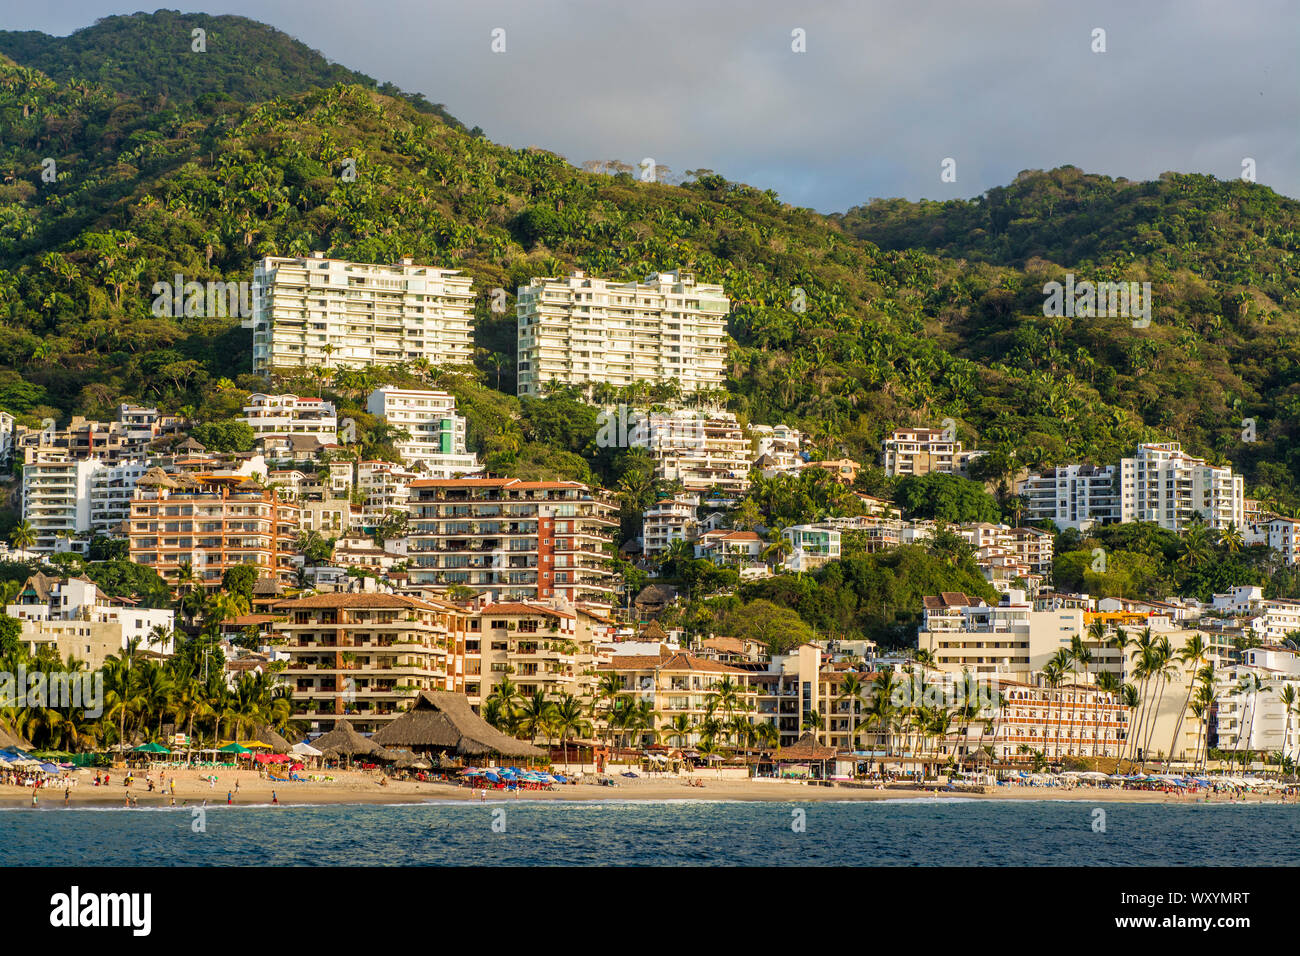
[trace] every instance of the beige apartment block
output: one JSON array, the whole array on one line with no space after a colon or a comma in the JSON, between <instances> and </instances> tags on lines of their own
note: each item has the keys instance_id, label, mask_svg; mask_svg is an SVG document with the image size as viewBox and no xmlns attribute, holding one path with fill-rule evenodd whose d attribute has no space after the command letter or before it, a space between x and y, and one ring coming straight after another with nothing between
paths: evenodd
<instances>
[{"instance_id":1,"label":"beige apartment block","mask_svg":"<svg viewBox=\"0 0 1300 956\"><path fill-rule=\"evenodd\" d=\"M415 264L409 258L391 265L343 261L315 255L308 257L266 257L255 265L253 282L253 315L243 325L253 330L253 369L260 374L282 369L362 367L392 365L422 360L434 365L464 365L472 362L473 336L473 281L458 270Z\"/></svg>"}]
</instances>

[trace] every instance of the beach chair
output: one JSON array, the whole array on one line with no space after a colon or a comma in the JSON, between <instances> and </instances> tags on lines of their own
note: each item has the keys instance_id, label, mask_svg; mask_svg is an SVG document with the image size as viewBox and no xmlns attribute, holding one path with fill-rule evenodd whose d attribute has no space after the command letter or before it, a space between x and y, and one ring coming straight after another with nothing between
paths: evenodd
<instances>
[{"instance_id":1,"label":"beach chair","mask_svg":"<svg viewBox=\"0 0 1300 956\"><path fill-rule=\"evenodd\" d=\"M291 772L289 776L290 780L298 782L308 782L307 779L295 773ZM278 779L277 777L272 779Z\"/></svg>"}]
</instances>

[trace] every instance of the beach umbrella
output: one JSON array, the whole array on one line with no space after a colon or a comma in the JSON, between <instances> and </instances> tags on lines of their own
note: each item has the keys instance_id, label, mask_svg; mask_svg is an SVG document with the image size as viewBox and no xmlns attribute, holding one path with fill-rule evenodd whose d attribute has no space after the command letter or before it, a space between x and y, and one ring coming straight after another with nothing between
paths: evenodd
<instances>
[{"instance_id":1,"label":"beach umbrella","mask_svg":"<svg viewBox=\"0 0 1300 956\"><path fill-rule=\"evenodd\" d=\"M41 763L39 769L48 774L59 774L63 770L58 765L51 763Z\"/></svg>"},{"instance_id":2,"label":"beach umbrella","mask_svg":"<svg viewBox=\"0 0 1300 956\"><path fill-rule=\"evenodd\" d=\"M290 752L300 756L305 756L318 757L322 756L322 752L309 744L304 742L295 744L291 747Z\"/></svg>"},{"instance_id":3,"label":"beach umbrella","mask_svg":"<svg viewBox=\"0 0 1300 956\"><path fill-rule=\"evenodd\" d=\"M232 742L217 749L216 753L222 753L242 755L248 755L253 752L236 742Z\"/></svg>"},{"instance_id":4,"label":"beach umbrella","mask_svg":"<svg viewBox=\"0 0 1300 956\"><path fill-rule=\"evenodd\" d=\"M167 754L171 753L170 749L163 745L153 742L148 742L132 748L132 752L145 753L160 753Z\"/></svg>"}]
</instances>

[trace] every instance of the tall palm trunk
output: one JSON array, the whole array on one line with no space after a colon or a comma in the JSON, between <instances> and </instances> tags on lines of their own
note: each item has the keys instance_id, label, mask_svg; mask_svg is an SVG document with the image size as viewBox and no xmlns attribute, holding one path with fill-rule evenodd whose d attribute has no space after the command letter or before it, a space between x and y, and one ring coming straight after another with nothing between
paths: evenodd
<instances>
[{"instance_id":1,"label":"tall palm trunk","mask_svg":"<svg viewBox=\"0 0 1300 956\"><path fill-rule=\"evenodd\" d=\"M1183 706L1178 715L1175 726L1170 748L1165 763L1165 770L1168 770L1172 761L1184 719L1196 681L1195 676L1196 671L1195 662L1193 661L1192 675L1188 682L1188 687Z\"/></svg>"}]
</instances>

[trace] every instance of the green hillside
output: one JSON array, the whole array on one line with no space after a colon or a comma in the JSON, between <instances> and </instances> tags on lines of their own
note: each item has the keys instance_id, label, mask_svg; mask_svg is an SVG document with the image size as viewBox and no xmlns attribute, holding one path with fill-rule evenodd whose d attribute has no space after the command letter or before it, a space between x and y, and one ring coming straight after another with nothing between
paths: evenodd
<instances>
[{"instance_id":1,"label":"green hillside","mask_svg":"<svg viewBox=\"0 0 1300 956\"><path fill-rule=\"evenodd\" d=\"M271 26L243 17L160 10L155 13L109 16L64 38L33 31L0 31L0 54L61 82L95 83L120 94L165 106L206 97L229 98L248 103L339 83L381 88L373 78L328 61L319 53ZM417 94L409 97L414 106L456 124L444 110ZM204 50L195 51L193 30L204 30ZM380 89L390 95L405 95L390 83Z\"/></svg>"},{"instance_id":2,"label":"green hillside","mask_svg":"<svg viewBox=\"0 0 1300 956\"><path fill-rule=\"evenodd\" d=\"M1191 450L1243 464L1252 487L1292 508L1300 502L1300 454L1293 450L1300 397L1294 203L1261 186L1174 175L1150 184L1118 183L1069 169L1024 175L1014 185L964 204L874 203L834 218L784 205L774 193L708 175L679 187L582 172L552 152L504 148L366 82L337 83L323 59L308 90L299 76L252 70L263 91L245 103L195 59L153 57L166 14L113 19L112 56L90 36L80 40L87 75L54 80L31 68L49 43L0 36L0 49L24 65L0 68L0 406L27 417L107 414L120 398L149 401L205 419L228 415L240 389L252 388L249 333L233 319L156 318L150 314L151 284L180 272L190 279L250 279L253 261L267 254L325 253L375 262L403 257L468 271L479 293L480 384L471 387L483 417L475 427L488 455L522 456L539 470L569 471L584 458L610 481L624 466L596 459L584 434L568 434L558 463L525 446L556 435L552 417L495 391L513 392L513 306L501 317L488 311L487 291L573 268L620 279L678 267L725 286L733 300L730 405L745 419L796 424L812 436L819 453L874 460L880 436L896 425L955 419L966 442L994 449L989 475L1076 458L1114 459L1142 438L1179 438ZM1135 330L1127 319L1044 319L1042 285L1070 268L1093 277L1152 282L1155 304L1151 327ZM1260 442L1241 443L1241 418L1257 417ZM40 180L46 156L59 165L56 184ZM356 182L339 176L347 158L357 161ZM209 81L230 98L201 96ZM793 309L796 288L805 292L806 310Z\"/></svg>"}]
</instances>

